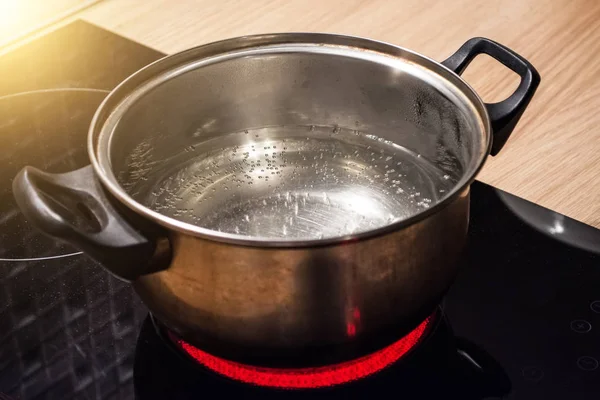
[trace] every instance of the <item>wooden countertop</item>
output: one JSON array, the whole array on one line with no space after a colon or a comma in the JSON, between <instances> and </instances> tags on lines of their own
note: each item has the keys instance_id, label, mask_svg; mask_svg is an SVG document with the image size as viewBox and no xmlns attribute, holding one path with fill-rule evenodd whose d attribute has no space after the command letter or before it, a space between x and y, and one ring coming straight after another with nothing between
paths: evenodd
<instances>
[{"instance_id":1,"label":"wooden countertop","mask_svg":"<svg viewBox=\"0 0 600 400\"><path fill-rule=\"evenodd\" d=\"M256 33L290 31L318 31L356 35L389 42L414 50L438 60L446 58L471 36L485 36L504 44L527 58L540 72L543 80L529 108L501 154L490 159L479 176L480 180L594 226L600 228L600 0L457 0L451 1L419 0L347 0L342 2L330 0L255 0L251 1L221 0L105 0L79 13L78 17L164 52L172 53L197 45L230 37ZM488 101L497 101L506 97L517 85L517 77L496 62L480 56L463 76Z\"/></svg>"}]
</instances>

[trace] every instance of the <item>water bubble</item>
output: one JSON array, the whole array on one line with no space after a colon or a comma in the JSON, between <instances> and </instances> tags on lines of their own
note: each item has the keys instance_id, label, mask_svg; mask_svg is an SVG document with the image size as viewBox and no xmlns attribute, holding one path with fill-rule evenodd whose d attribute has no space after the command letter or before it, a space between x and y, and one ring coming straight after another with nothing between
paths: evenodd
<instances>
[{"instance_id":1,"label":"water bubble","mask_svg":"<svg viewBox=\"0 0 600 400\"><path fill-rule=\"evenodd\" d=\"M214 230L218 227L225 232L234 233L236 224L230 218L235 216L235 210L239 210L238 228L243 235L281 235L285 224L288 237L316 238L321 234L327 237L361 231L368 227L384 226L389 218L387 214L381 214L377 202L385 198L396 202L394 214L396 219L404 218L427 207L446 192L434 186L442 180L443 174L423 156L420 160L415 153L397 151L398 145L379 137L355 130L339 130L348 134L332 136L333 126L314 126L315 135L309 134L309 140L304 139L306 128L285 127L284 133L289 136L287 145L273 128L262 128L248 132L268 137L270 142L256 140L254 144L248 143L243 133L238 134L247 144L212 149L203 143L197 144L194 151L185 155L195 164L185 172L174 174L167 185L162 184L152 190L153 208L171 216L177 213L177 218ZM355 202L346 204L346 200L362 196L360 190L368 190L371 207L375 214ZM252 221L243 221L243 210L251 210ZM231 209L221 211L215 204L216 199ZM144 172L138 180L150 176L150 181L157 181L156 177ZM288 202L283 200L290 188L292 195ZM281 150L281 164L276 149L279 145ZM267 184L256 185L258 190L254 190L253 183L263 182ZM283 196L280 201L273 201L279 193ZM257 153L258 146L263 146L263 153ZM244 190L239 189L244 183L250 186ZM209 183L207 179L214 180L218 184ZM295 195L293 190L303 190ZM212 227L206 224L212 219ZM207 196L207 191L215 196Z\"/></svg>"}]
</instances>

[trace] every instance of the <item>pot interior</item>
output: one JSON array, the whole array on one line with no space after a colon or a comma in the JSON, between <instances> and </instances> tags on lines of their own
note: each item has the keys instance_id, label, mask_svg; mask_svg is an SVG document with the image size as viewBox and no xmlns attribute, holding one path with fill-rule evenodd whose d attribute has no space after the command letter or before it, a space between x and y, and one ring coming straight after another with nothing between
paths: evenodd
<instances>
[{"instance_id":1,"label":"pot interior","mask_svg":"<svg viewBox=\"0 0 600 400\"><path fill-rule=\"evenodd\" d=\"M229 48L218 53L213 44L197 49L167 68L169 57L140 73L148 79L130 78L141 82L120 99L103 125L95 150L103 173L138 209L158 212L166 223L184 223L187 229L218 237L220 233L241 238L290 241L350 237L409 219L433 207L471 181L486 156L489 141L486 115L477 96L457 77L433 61L396 47L356 38L350 46L326 42L327 35L319 35L319 43L302 40L246 46L222 45Z\"/></svg>"}]
</instances>

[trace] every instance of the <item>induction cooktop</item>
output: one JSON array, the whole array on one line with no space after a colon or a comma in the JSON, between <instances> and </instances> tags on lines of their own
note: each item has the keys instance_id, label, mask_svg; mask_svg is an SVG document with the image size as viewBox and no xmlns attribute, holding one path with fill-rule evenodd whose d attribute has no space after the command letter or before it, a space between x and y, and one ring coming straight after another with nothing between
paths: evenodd
<instances>
[{"instance_id":1,"label":"induction cooktop","mask_svg":"<svg viewBox=\"0 0 600 400\"><path fill-rule=\"evenodd\" d=\"M128 284L118 280L74 248L45 237L34 230L17 209L11 193L11 180L25 164L55 172L64 172L87 165L86 130L97 106L112 88L134 71L162 57L161 53L79 20L0 57L0 230L0 399L197 399L229 394L244 398L376 398L551 399L600 399L600 231L480 182L473 183L469 243L460 274L437 313L436 326L421 345L393 365L372 376L349 385L312 391L263 389L234 380L202 366L176 346L158 322L153 319Z\"/></svg>"}]
</instances>

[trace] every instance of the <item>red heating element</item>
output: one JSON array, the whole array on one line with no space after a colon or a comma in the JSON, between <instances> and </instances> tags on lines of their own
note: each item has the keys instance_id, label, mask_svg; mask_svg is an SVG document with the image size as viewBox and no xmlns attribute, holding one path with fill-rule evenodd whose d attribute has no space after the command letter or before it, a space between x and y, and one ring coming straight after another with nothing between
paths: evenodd
<instances>
[{"instance_id":1,"label":"red heating element","mask_svg":"<svg viewBox=\"0 0 600 400\"><path fill-rule=\"evenodd\" d=\"M250 384L267 387L287 389L308 389L335 386L364 378L381 370L396 362L421 341L427 332L434 317L429 317L406 336L394 343L376 352L351 361L328 366L296 369L279 369L249 366L219 358L209 354L171 335L174 342L190 356L205 367L228 378Z\"/></svg>"}]
</instances>

